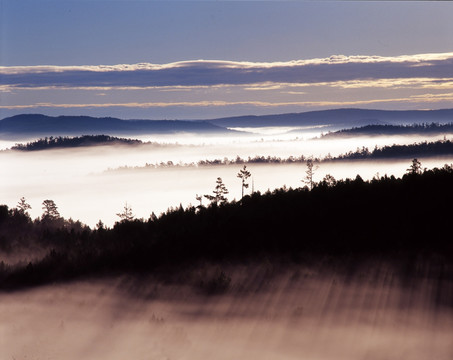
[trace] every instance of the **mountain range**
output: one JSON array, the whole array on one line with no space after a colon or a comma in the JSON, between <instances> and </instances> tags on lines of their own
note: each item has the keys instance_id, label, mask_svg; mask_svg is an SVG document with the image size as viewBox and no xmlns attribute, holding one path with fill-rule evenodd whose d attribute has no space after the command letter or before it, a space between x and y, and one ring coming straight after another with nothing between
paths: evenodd
<instances>
[{"instance_id":1,"label":"mountain range","mask_svg":"<svg viewBox=\"0 0 453 360\"><path fill-rule=\"evenodd\" d=\"M46 136L83 135L87 134L94 135L104 134L115 135L163 134L184 132L193 133L227 133L232 131L215 125L208 122L198 121L174 120L123 120L116 118L109 117L99 118L87 116L63 116L53 117L40 114L22 114L6 118L0 121L0 137L6 138L25 136Z\"/></svg>"},{"instance_id":2,"label":"mountain range","mask_svg":"<svg viewBox=\"0 0 453 360\"><path fill-rule=\"evenodd\" d=\"M40 114L23 114L5 118L0 121L0 138L17 138L37 136L94 135L100 134L119 135L164 134L184 133L201 134L213 134L224 135L241 133L231 130L237 128L280 127L298 127L302 128L320 126L329 131L376 124L401 125L427 123L436 123L443 124L453 122L453 109L431 110L408 110L399 111L356 109L335 109L327 110L272 115L231 117L206 120L125 120L109 117L99 118L87 116L63 116L53 117Z\"/></svg>"},{"instance_id":3,"label":"mountain range","mask_svg":"<svg viewBox=\"0 0 453 360\"><path fill-rule=\"evenodd\" d=\"M224 127L243 127L290 126L298 127L317 126L323 125L332 128L346 128L378 124L403 125L418 123L449 123L453 121L453 109L429 110L403 110L399 111L381 110L357 109L345 109L338 109L281 114L277 115L249 116L244 116L224 118L208 120L211 124Z\"/></svg>"}]
</instances>

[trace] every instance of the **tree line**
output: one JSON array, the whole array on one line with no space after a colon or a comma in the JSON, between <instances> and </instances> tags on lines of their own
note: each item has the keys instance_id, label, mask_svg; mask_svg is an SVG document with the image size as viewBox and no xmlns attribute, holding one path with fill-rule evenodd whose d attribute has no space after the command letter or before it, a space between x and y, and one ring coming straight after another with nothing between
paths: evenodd
<instances>
[{"instance_id":1,"label":"tree line","mask_svg":"<svg viewBox=\"0 0 453 360\"><path fill-rule=\"evenodd\" d=\"M344 160L367 159L405 158L427 156L453 155L453 142L445 139L434 142L427 142L427 141L414 144L404 145L395 145L379 147L376 146L371 152L367 147L358 148L355 152L349 152L330 159L331 160Z\"/></svg>"},{"instance_id":2,"label":"tree line","mask_svg":"<svg viewBox=\"0 0 453 360\"><path fill-rule=\"evenodd\" d=\"M109 171L136 170L154 168L179 167L195 167L214 166L260 164L286 164L307 163L307 161L312 161L316 163L352 160L392 159L397 158L406 158L453 155L453 141L444 139L433 142L423 142L405 145L388 145L380 147L376 146L371 150L367 147L358 148L354 151L350 151L346 153L335 156L329 154L324 157L317 157L300 155L283 158L275 156L262 156L258 155L244 159L238 156L232 159L227 158L208 160L201 160L197 162L185 163L181 162L177 163L170 161L153 164L148 163L143 166L138 166L134 167L126 166L120 167L116 169L109 169Z\"/></svg>"},{"instance_id":3,"label":"tree line","mask_svg":"<svg viewBox=\"0 0 453 360\"><path fill-rule=\"evenodd\" d=\"M64 226L72 226L75 224L73 220L67 221L60 215L58 208L54 200L47 199L42 202L42 208L43 212L40 219L36 219L35 222L41 221L45 223L51 223L53 227ZM316 186L323 184L330 187L336 185L337 181L332 175L328 174L319 182L314 182L314 175L319 166L314 164L313 158L307 158L306 165L305 177L300 181L305 184L305 188L311 190ZM200 204L197 209L203 208L202 197L207 198L212 204L217 205L227 204L228 200L226 196L229 192L221 177L217 177L216 185L211 194L200 195L196 194L195 198ZM249 187L248 178L252 175L245 164L239 171L237 176L241 181L241 201L244 197L245 191ZM12 211L13 214L17 214L25 218L29 217L28 211L33 207L26 201L25 197L21 197L17 205ZM132 208L126 201L122 211L116 214L121 221L131 221L135 219ZM415 157L407 170L407 174L418 175L422 173L421 162ZM105 227L101 219L97 225L98 228ZM156 218L155 213L150 216ZM81 223L77 222L78 226L81 227ZM252 186L252 194L255 192Z\"/></svg>"},{"instance_id":4,"label":"tree line","mask_svg":"<svg viewBox=\"0 0 453 360\"><path fill-rule=\"evenodd\" d=\"M444 124L434 123L422 123L420 124L398 125L380 124L368 125L360 127L355 127L327 133L322 135L321 138L341 137L366 135L370 136L383 135L404 135L427 134L436 134L449 133L453 132L453 123Z\"/></svg>"},{"instance_id":5,"label":"tree line","mask_svg":"<svg viewBox=\"0 0 453 360\"><path fill-rule=\"evenodd\" d=\"M85 135L77 137L64 137L60 136L56 137L52 136L38 139L34 141L23 144L15 144L10 150L25 151L34 151L59 148L69 148L87 146L91 146L113 144L138 145L143 144L141 140L122 138L115 137L107 135Z\"/></svg>"}]
</instances>

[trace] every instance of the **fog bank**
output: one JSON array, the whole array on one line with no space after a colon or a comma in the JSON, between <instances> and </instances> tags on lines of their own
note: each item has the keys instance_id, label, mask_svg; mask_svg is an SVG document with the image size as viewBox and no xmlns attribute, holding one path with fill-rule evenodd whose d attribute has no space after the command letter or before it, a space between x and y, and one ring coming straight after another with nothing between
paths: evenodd
<instances>
[{"instance_id":1,"label":"fog bank","mask_svg":"<svg viewBox=\"0 0 453 360\"><path fill-rule=\"evenodd\" d=\"M195 195L212 194L217 177L221 177L229 191L228 200L239 200L241 196L241 182L236 176L242 166L237 165L205 167L164 167L122 171L107 171L121 167L144 167L148 164L173 163L190 163L202 160L246 158L257 156L274 156L284 158L291 156L309 156L322 157L328 154L334 156L366 146L373 150L375 145L410 144L420 139L410 137L368 138L357 140L304 140L298 139L286 140L275 138L251 141L232 137L215 143L206 138L174 137L170 143L168 138L159 138L160 142L139 146L102 146L26 152L0 151L0 198L2 203L14 208L23 195L32 207L30 214L34 218L42 214L41 204L44 199L51 199L55 201L62 216L94 226L100 219L110 227L118 218L115 213L121 212L126 201L131 207L136 217L148 218L152 212L159 214L170 207L199 205ZM321 163L315 171L314 181L319 181L327 174L333 175L336 179L353 178L358 174L365 180L378 175L403 175L410 164L410 159L389 161L364 161ZM263 192L284 186L295 188L306 185L301 181L305 176L305 164L250 164L246 166L252 175L246 194L253 190ZM421 159L423 167L431 168L453 162L453 157ZM203 205L207 205L207 200L203 199ZM178 141L185 138L186 143Z\"/></svg>"},{"instance_id":2,"label":"fog bank","mask_svg":"<svg viewBox=\"0 0 453 360\"><path fill-rule=\"evenodd\" d=\"M184 275L190 280L186 285L176 282L161 282L155 279L138 280L125 277L108 280L57 285L21 292L0 295L0 356L5 359L63 359L67 360L128 359L293 359L297 358L358 360L405 359L419 360L432 359L449 360L453 354L451 335L453 331L452 307L446 307L435 299L438 293L452 292L452 283L423 277L403 280L388 266L368 266L358 269L351 277L339 272L330 273L316 267L294 266L282 268L270 263L260 266L227 266L222 268L231 279L231 285L226 294L211 296L204 294L196 284L220 269L208 265L195 268Z\"/></svg>"}]
</instances>

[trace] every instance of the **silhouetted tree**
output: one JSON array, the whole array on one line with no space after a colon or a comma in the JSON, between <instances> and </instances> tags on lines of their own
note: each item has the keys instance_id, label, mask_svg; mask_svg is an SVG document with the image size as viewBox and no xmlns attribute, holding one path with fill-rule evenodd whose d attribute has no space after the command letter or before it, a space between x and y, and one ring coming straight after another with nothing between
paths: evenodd
<instances>
[{"instance_id":1,"label":"silhouetted tree","mask_svg":"<svg viewBox=\"0 0 453 360\"><path fill-rule=\"evenodd\" d=\"M19 213L23 215L28 215L28 214L27 210L31 209L31 207L26 201L25 197L21 197L16 208Z\"/></svg>"},{"instance_id":2,"label":"silhouetted tree","mask_svg":"<svg viewBox=\"0 0 453 360\"><path fill-rule=\"evenodd\" d=\"M120 219L121 222L125 222L130 221L134 219L134 215L133 215L131 206L128 205L127 202L125 204L122 212L116 214Z\"/></svg>"},{"instance_id":3,"label":"silhouetted tree","mask_svg":"<svg viewBox=\"0 0 453 360\"><path fill-rule=\"evenodd\" d=\"M318 168L314 166L314 163L312 158L308 158L306 164L307 168L305 177L302 181L308 184L308 185L311 191L313 189L314 181L313 182L314 171Z\"/></svg>"},{"instance_id":4,"label":"silhouetted tree","mask_svg":"<svg viewBox=\"0 0 453 360\"><path fill-rule=\"evenodd\" d=\"M98 230L102 230L105 229L105 225L104 224L102 221L103 220L99 220L97 224L96 223L96 227Z\"/></svg>"},{"instance_id":5,"label":"silhouetted tree","mask_svg":"<svg viewBox=\"0 0 453 360\"><path fill-rule=\"evenodd\" d=\"M335 178L331 175L330 174L326 174L322 181L322 183L329 187L331 187L335 186L336 182L337 182Z\"/></svg>"},{"instance_id":6,"label":"silhouetted tree","mask_svg":"<svg viewBox=\"0 0 453 360\"><path fill-rule=\"evenodd\" d=\"M44 220L56 220L60 218L61 217L58 211L58 208L53 200L48 199L43 201L42 206L43 204L42 208L44 211L42 218Z\"/></svg>"},{"instance_id":7,"label":"silhouetted tree","mask_svg":"<svg viewBox=\"0 0 453 360\"><path fill-rule=\"evenodd\" d=\"M199 208L203 207L202 206L202 196L197 194L196 195L196 200L200 202Z\"/></svg>"},{"instance_id":8,"label":"silhouetted tree","mask_svg":"<svg viewBox=\"0 0 453 360\"><path fill-rule=\"evenodd\" d=\"M244 196L244 190L246 187L247 189L249 185L250 184L246 183L247 177L248 179L251 175L251 173L246 169L246 165L244 165L243 170L242 168L236 176L242 180L242 199Z\"/></svg>"},{"instance_id":9,"label":"silhouetted tree","mask_svg":"<svg viewBox=\"0 0 453 360\"><path fill-rule=\"evenodd\" d=\"M149 219L150 219L151 222L154 222L158 220L158 218L154 212L152 212Z\"/></svg>"},{"instance_id":10,"label":"silhouetted tree","mask_svg":"<svg viewBox=\"0 0 453 360\"><path fill-rule=\"evenodd\" d=\"M422 173L421 168L421 163L418 159L414 158L412 161L412 162L411 166L407 169L407 173L410 174L417 175L415 174L420 174Z\"/></svg>"},{"instance_id":11,"label":"silhouetted tree","mask_svg":"<svg viewBox=\"0 0 453 360\"><path fill-rule=\"evenodd\" d=\"M215 190L213 190L214 195L204 195L206 198L217 205L227 202L227 198L224 196L229 193L221 178L219 176L216 181L216 185Z\"/></svg>"}]
</instances>

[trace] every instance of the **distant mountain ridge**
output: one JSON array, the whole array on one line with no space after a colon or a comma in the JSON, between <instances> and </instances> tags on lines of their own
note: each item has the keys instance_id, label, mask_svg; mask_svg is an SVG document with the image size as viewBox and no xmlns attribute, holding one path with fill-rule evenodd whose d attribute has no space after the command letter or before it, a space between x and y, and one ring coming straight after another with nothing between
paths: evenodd
<instances>
[{"instance_id":1,"label":"distant mountain ridge","mask_svg":"<svg viewBox=\"0 0 453 360\"><path fill-rule=\"evenodd\" d=\"M429 110L375 110L363 109L346 108L342 109L336 109L272 115L252 116L243 116L223 118L208 120L211 124L226 127L253 127L276 126L316 126L323 125L333 128L341 128L362 126L378 124L383 124L401 125L426 122L447 123L453 122L453 109Z\"/></svg>"},{"instance_id":2,"label":"distant mountain ridge","mask_svg":"<svg viewBox=\"0 0 453 360\"><path fill-rule=\"evenodd\" d=\"M61 116L55 117L38 114L23 114L5 118L0 121L0 137L36 136L95 135L105 134L114 135L169 134L184 132L198 134L235 134L230 128L247 128L288 126L297 127L323 126L326 131L333 131L347 128L371 125L401 125L427 123L435 123L444 124L453 122L453 109L429 110L402 110L398 111L358 109L334 109L327 110L271 115L230 117L206 120L123 120L111 117L100 118L87 116Z\"/></svg>"},{"instance_id":3,"label":"distant mountain ridge","mask_svg":"<svg viewBox=\"0 0 453 360\"><path fill-rule=\"evenodd\" d=\"M99 135L103 134L118 135L161 134L169 134L181 132L196 133L214 133L219 134L234 133L230 130L204 121L172 120L122 120L117 118L109 117L100 118L87 116L63 116L53 117L40 114L23 114L6 118L0 121L0 135L5 137L18 135L27 136L39 136L84 135L88 134L93 135Z\"/></svg>"}]
</instances>

